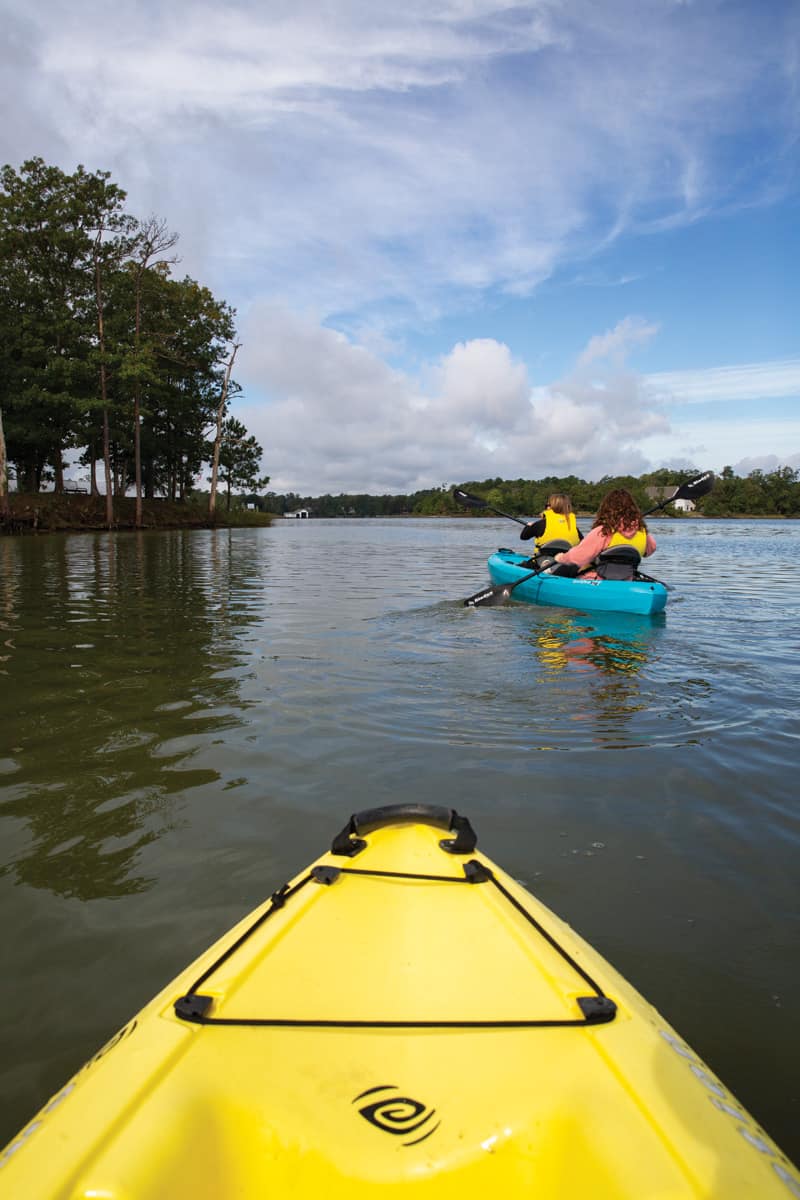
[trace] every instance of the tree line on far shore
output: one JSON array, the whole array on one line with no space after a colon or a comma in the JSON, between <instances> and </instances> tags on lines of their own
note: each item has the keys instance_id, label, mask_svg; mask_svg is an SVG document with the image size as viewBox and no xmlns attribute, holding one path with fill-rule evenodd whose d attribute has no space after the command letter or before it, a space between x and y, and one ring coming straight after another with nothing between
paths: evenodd
<instances>
[{"instance_id":1,"label":"tree line on far shore","mask_svg":"<svg viewBox=\"0 0 800 1200\"><path fill-rule=\"evenodd\" d=\"M485 499L493 507L512 514L531 515L541 512L552 492L563 492L569 495L577 513L595 513L603 497L612 488L623 487L631 491L644 512L658 502L647 489L676 487L698 473L696 469L682 471L662 469L637 477L627 476L605 477L596 482L588 482L575 476L509 481L498 478L442 486L405 495L348 494L313 496L268 493L260 499L262 507L279 515L306 508L316 517L441 516L480 515L473 509L465 509L453 499L453 487L458 486ZM717 477L713 490L697 501L697 512L707 516L800 516L800 471L785 466L769 472L754 470L742 478L727 465Z\"/></svg>"},{"instance_id":2,"label":"tree line on far shore","mask_svg":"<svg viewBox=\"0 0 800 1200\"><path fill-rule=\"evenodd\" d=\"M258 475L262 449L241 423L227 416L229 401L240 389L230 375L237 348L234 309L192 278L172 278L178 236L158 217L138 219L125 212L126 193L103 171L88 172L80 165L71 175L34 157L15 170L7 164L0 172L0 511L7 507L6 466L21 491L38 492L45 484L63 492L66 451L80 449L90 491L105 493L110 524L114 497L135 488L139 524L142 498L182 499L189 493L204 463L212 464L211 510L219 477L230 488L254 490L269 482Z\"/></svg>"}]
</instances>

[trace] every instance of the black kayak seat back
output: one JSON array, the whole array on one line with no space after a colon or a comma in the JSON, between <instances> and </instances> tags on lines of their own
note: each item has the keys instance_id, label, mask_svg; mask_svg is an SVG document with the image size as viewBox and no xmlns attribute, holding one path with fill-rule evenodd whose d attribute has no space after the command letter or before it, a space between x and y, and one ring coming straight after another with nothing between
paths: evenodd
<instances>
[{"instance_id":1,"label":"black kayak seat back","mask_svg":"<svg viewBox=\"0 0 800 1200\"><path fill-rule=\"evenodd\" d=\"M553 556L558 553L568 552L571 548L571 544L567 540L561 539L554 539L537 547L536 555L549 556Z\"/></svg>"},{"instance_id":2,"label":"black kayak seat back","mask_svg":"<svg viewBox=\"0 0 800 1200\"><path fill-rule=\"evenodd\" d=\"M633 580L642 557L633 546L617 546L600 552L595 564L595 570L599 578L618 581Z\"/></svg>"}]
</instances>

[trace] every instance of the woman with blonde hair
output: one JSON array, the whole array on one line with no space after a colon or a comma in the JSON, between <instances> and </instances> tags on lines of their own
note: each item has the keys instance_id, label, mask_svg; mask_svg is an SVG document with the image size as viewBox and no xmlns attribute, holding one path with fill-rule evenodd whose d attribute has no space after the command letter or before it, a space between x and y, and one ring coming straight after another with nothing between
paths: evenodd
<instances>
[{"instance_id":1,"label":"woman with blonde hair","mask_svg":"<svg viewBox=\"0 0 800 1200\"><path fill-rule=\"evenodd\" d=\"M640 509L634 498L627 489L619 488L613 490L606 495L599 506L592 529L580 543L566 552L557 554L556 561L564 566L579 568L598 565L597 560L604 551L627 547L637 552L640 557L647 557L656 550L656 541L648 531ZM603 577L603 569L600 563L600 570L581 571L583 576L589 578Z\"/></svg>"},{"instance_id":2,"label":"woman with blonde hair","mask_svg":"<svg viewBox=\"0 0 800 1200\"><path fill-rule=\"evenodd\" d=\"M582 536L578 530L570 498L566 493L550 493L546 506L538 520L529 522L525 529L534 529L536 551L554 542L562 542L573 548L580 542ZM526 541L531 535L523 531L520 536Z\"/></svg>"}]
</instances>

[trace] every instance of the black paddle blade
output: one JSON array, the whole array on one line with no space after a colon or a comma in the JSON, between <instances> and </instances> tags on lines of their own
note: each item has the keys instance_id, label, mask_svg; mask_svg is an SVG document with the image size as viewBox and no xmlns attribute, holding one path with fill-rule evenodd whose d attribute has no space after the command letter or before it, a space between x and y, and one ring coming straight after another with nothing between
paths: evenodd
<instances>
[{"instance_id":1,"label":"black paddle blade","mask_svg":"<svg viewBox=\"0 0 800 1200\"><path fill-rule=\"evenodd\" d=\"M708 493L713 488L715 481L715 476L712 471L708 471L691 479L680 485L675 493L671 498L671 502L678 499L685 499L694 500Z\"/></svg>"},{"instance_id":2,"label":"black paddle blade","mask_svg":"<svg viewBox=\"0 0 800 1200\"><path fill-rule=\"evenodd\" d=\"M536 569L516 580L502 585L497 585L487 588L463 601L463 605L471 607L503 605L509 600L514 589L521 584L533 578L541 572L543 566L539 564ZM542 561L548 564L555 560L546 559Z\"/></svg>"},{"instance_id":3,"label":"black paddle blade","mask_svg":"<svg viewBox=\"0 0 800 1200\"><path fill-rule=\"evenodd\" d=\"M643 516L649 516L677 500L684 499L693 501L706 494L713 488L715 481L715 476L713 472L707 471L681 484L671 496L643 514Z\"/></svg>"},{"instance_id":4,"label":"black paddle blade","mask_svg":"<svg viewBox=\"0 0 800 1200\"><path fill-rule=\"evenodd\" d=\"M455 500L463 505L475 508L483 509L509 519L523 526L527 523L523 519L504 512L492 506L485 500L479 497L473 495L461 489L453 489L453 496Z\"/></svg>"},{"instance_id":5,"label":"black paddle blade","mask_svg":"<svg viewBox=\"0 0 800 1200\"><path fill-rule=\"evenodd\" d=\"M461 489L453 489L453 498L459 503L466 506L480 508L488 507L486 501Z\"/></svg>"},{"instance_id":6,"label":"black paddle blade","mask_svg":"<svg viewBox=\"0 0 800 1200\"><path fill-rule=\"evenodd\" d=\"M486 588L463 601L463 606L470 607L497 606L507 602L511 593L511 587L508 585L499 585Z\"/></svg>"}]
</instances>

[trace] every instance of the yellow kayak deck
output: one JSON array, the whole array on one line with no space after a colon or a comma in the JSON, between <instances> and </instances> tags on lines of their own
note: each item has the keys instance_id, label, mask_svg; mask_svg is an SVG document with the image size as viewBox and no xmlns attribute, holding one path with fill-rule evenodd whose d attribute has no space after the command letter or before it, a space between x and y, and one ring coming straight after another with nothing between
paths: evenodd
<instances>
[{"instance_id":1,"label":"yellow kayak deck","mask_svg":"<svg viewBox=\"0 0 800 1200\"><path fill-rule=\"evenodd\" d=\"M408 807L354 817L326 854L211 947L106 1045L0 1155L0 1196L107 1200L296 1197L384 1197L395 1192L425 1197L503 1196L631 1198L800 1196L800 1181L787 1159L654 1009L564 923L476 849L469 824L448 811Z\"/></svg>"}]
</instances>

